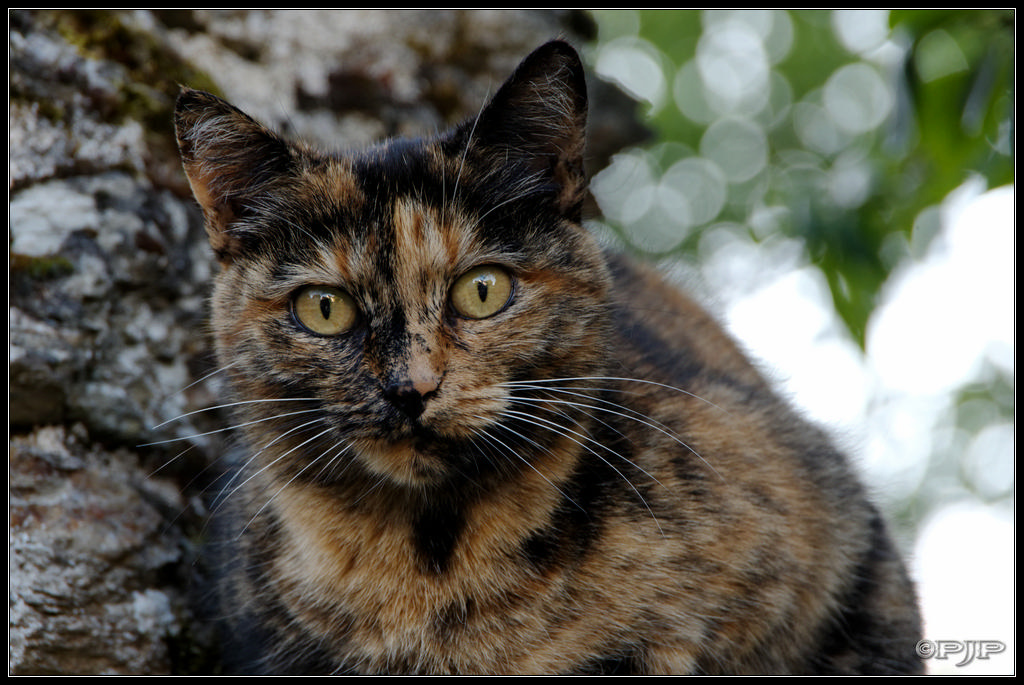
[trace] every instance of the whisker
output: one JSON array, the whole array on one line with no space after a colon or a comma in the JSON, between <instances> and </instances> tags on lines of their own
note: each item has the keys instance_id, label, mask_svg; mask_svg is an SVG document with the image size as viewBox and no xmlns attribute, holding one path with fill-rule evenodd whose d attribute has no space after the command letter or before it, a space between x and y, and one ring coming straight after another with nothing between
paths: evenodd
<instances>
[{"instance_id":1,"label":"whisker","mask_svg":"<svg viewBox=\"0 0 1024 685\"><path fill-rule=\"evenodd\" d=\"M455 184L452 195L452 202L451 206L454 207L458 198L458 192L461 181L465 163L468 153L471 148L477 125L484 110L487 104L482 104L479 109L474 119L461 155ZM445 197L443 193L442 197Z\"/></svg>"},{"instance_id":2,"label":"whisker","mask_svg":"<svg viewBox=\"0 0 1024 685\"><path fill-rule=\"evenodd\" d=\"M260 423L290 416L320 412L320 409L309 409L295 412L289 412L261 418L259 419L201 433L146 443L136 446L139 447L146 447L183 441L229 431Z\"/></svg>"},{"instance_id":3,"label":"whisker","mask_svg":"<svg viewBox=\"0 0 1024 685\"><path fill-rule=\"evenodd\" d=\"M728 410L698 395L674 386L644 379L626 377L604 376L555 378L551 379L536 379L517 381L507 381L499 384L503 386L517 385L528 385L546 383L554 383L584 381L609 381L646 384L670 390L691 397L728 414ZM606 390L620 392L627 392L623 390L611 388Z\"/></svg>"},{"instance_id":4,"label":"whisker","mask_svg":"<svg viewBox=\"0 0 1024 685\"><path fill-rule=\"evenodd\" d=\"M313 413L319 410L312 409L295 412L289 412L229 426L215 430L139 445L141 447L154 446L193 439L238 429L263 422L295 415ZM190 451L196 448L196 444L191 444L174 456L166 460L149 474L146 478L152 478ZM208 464L191 478L185 486L188 487L226 457L222 455ZM303 425L309 425L316 422L310 422Z\"/></svg>"},{"instance_id":5,"label":"whisker","mask_svg":"<svg viewBox=\"0 0 1024 685\"><path fill-rule=\"evenodd\" d=\"M381 487L384 483L388 481L388 476L381 474L377 481L357 498L351 504L357 504L373 492Z\"/></svg>"},{"instance_id":6,"label":"whisker","mask_svg":"<svg viewBox=\"0 0 1024 685\"><path fill-rule=\"evenodd\" d=\"M662 484L653 476L636 464L612 451L591 438L553 422L521 412L510 410L503 410L501 415L512 416L517 416L525 422L565 436L599 458L604 463L613 470L631 487L650 514L660 532L664 534L659 521L643 496L632 482L617 468L592 448L567 434L570 433L577 435L596 444L632 465L660 485Z\"/></svg>"},{"instance_id":7,"label":"whisker","mask_svg":"<svg viewBox=\"0 0 1024 685\"><path fill-rule=\"evenodd\" d=\"M220 410L243 405L254 404L297 401L304 402L318 402L318 398L271 398L267 399L242 400L224 404L216 405L199 409L174 417L152 427L151 430L156 430L170 423L184 419L191 416L205 412Z\"/></svg>"},{"instance_id":8,"label":"whisker","mask_svg":"<svg viewBox=\"0 0 1024 685\"><path fill-rule=\"evenodd\" d=\"M193 387L207 380L212 377L229 369L240 362L236 360L212 371L176 391L163 397L163 401L181 394ZM176 419L171 419L172 421Z\"/></svg>"},{"instance_id":9,"label":"whisker","mask_svg":"<svg viewBox=\"0 0 1024 685\"><path fill-rule=\"evenodd\" d=\"M192 450L196 447L194 444L190 444L173 457L164 461L161 465L158 466L145 477L148 479L154 477L163 470Z\"/></svg>"},{"instance_id":10,"label":"whisker","mask_svg":"<svg viewBox=\"0 0 1024 685\"><path fill-rule=\"evenodd\" d=\"M525 396L504 396L508 402L518 402L534 406L541 406L546 410L556 414L579 425L579 421L568 415L567 413L545 405L552 404L565 404L581 408L592 419L625 439L630 439L611 424L589 413L592 405L581 403L575 403L549 398L537 398ZM585 399L606 402L615 406L621 406L611 402L597 399L583 393L568 392L564 389L555 389L571 396L577 396ZM537 387L539 388L529 388L545 392L552 392L554 389Z\"/></svg>"},{"instance_id":11,"label":"whisker","mask_svg":"<svg viewBox=\"0 0 1024 685\"><path fill-rule=\"evenodd\" d=\"M352 446L352 444L345 444L339 440L332 448L328 448L325 453L334 447L341 446L342 449L336 454L331 457L324 465L320 472L318 473L318 477L324 475L330 467L346 453ZM340 476L352 463L350 460L335 477Z\"/></svg>"},{"instance_id":12,"label":"whisker","mask_svg":"<svg viewBox=\"0 0 1024 685\"><path fill-rule=\"evenodd\" d=\"M534 415L512 410L503 410L503 414L529 418L544 422L549 430L553 430L549 426L554 426L560 430L568 432L594 444L615 456L632 465L650 478L656 483L664 487L656 477L648 472L639 465L618 453L595 439L591 436L571 429L563 426L555 422ZM592 452L592 450L581 443L578 444ZM578 425L580 423L573 421Z\"/></svg>"},{"instance_id":13,"label":"whisker","mask_svg":"<svg viewBox=\"0 0 1024 685\"><path fill-rule=\"evenodd\" d=\"M241 483L234 485L235 482L259 456L273 445L293 433L303 430L320 422L318 418L292 428L279 435L266 444L256 452L249 456L245 461L235 472L219 493L214 504L215 508L219 508L223 502L232 496L247 483L285 457L297 448L293 448L281 455L253 473ZM329 427L324 432L330 431ZM230 487L231 491L227 492Z\"/></svg>"},{"instance_id":14,"label":"whisker","mask_svg":"<svg viewBox=\"0 0 1024 685\"><path fill-rule=\"evenodd\" d=\"M541 477L565 499L585 513L587 511L532 464L514 449L503 442L496 437L482 430L476 430L475 433L480 437L486 440L491 444L497 443L498 446L504 448L507 453L514 456L525 464ZM525 440L546 451L551 454L550 450L543 447L528 437L519 432L514 430L507 426L498 424L498 426L520 438ZM481 419L478 415L476 418Z\"/></svg>"},{"instance_id":15,"label":"whisker","mask_svg":"<svg viewBox=\"0 0 1024 685\"><path fill-rule=\"evenodd\" d=\"M724 479L711 463L664 424L648 416L620 404L599 398L590 397L581 393L568 391L563 388L550 388L539 386L534 387L516 382L518 387L537 390L545 392L560 392L590 400L596 404L587 404L549 398L509 397L509 401L516 400L526 403L541 404L549 403L564 404L580 408L587 411L591 410L607 413L640 423L665 435L692 453L714 473L720 478ZM612 406L623 411L617 411L598 404Z\"/></svg>"},{"instance_id":16,"label":"whisker","mask_svg":"<svg viewBox=\"0 0 1024 685\"><path fill-rule=\"evenodd\" d=\"M181 488L181 492L186 492L191 489L193 485L216 465L217 459L207 464L190 478ZM162 470L181 457L188 452L194 449L196 445L189 445L189 446L167 461L159 466L153 471L146 476L147 480L153 478ZM176 525L180 518L185 515L188 508L186 505L184 508L180 509L174 517L165 523L164 532L170 531L171 527ZM205 494L208 486L200 491Z\"/></svg>"},{"instance_id":17,"label":"whisker","mask_svg":"<svg viewBox=\"0 0 1024 685\"><path fill-rule=\"evenodd\" d=\"M327 448L319 457L312 459L290 479L286 482L272 495L267 500L252 516L239 533L239 537L244 534L250 525L257 519L264 509L270 505L277 496L293 483L304 472L319 461L331 448ZM301 448L332 430L333 429L329 427L319 433L309 438L304 442L281 455L270 464L276 463L291 453ZM261 471L269 467L268 463Z\"/></svg>"}]
</instances>

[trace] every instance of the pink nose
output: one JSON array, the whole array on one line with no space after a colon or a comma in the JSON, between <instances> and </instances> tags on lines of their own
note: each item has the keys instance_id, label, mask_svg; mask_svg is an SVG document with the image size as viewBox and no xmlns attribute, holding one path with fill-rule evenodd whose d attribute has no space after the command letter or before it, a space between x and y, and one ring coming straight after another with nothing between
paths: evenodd
<instances>
[{"instance_id":1,"label":"pink nose","mask_svg":"<svg viewBox=\"0 0 1024 685\"><path fill-rule=\"evenodd\" d=\"M436 376L430 375L424 375L392 384L385 387L383 393L386 399L411 419L415 420L422 414L425 409L427 401L436 395L440 382Z\"/></svg>"}]
</instances>

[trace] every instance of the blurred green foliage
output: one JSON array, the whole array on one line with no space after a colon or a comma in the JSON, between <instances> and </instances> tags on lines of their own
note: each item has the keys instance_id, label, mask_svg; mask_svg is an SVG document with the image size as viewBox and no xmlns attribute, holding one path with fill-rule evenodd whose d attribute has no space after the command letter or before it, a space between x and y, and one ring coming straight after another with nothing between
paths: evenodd
<instances>
[{"instance_id":1,"label":"blurred green foliage","mask_svg":"<svg viewBox=\"0 0 1024 685\"><path fill-rule=\"evenodd\" d=\"M729 177L723 207L709 222L680 228L680 241L668 250L683 255L697 253L703 229L726 222L748 227L753 241L780 234L802 240L808 257L827 277L835 307L856 341L863 346L867 322L878 301L879 290L894 266L912 250L927 246L928 226L914 234L916 220L974 174L984 177L989 188L1013 182L1014 10L852 10L841 12L818 10L597 10L599 36L592 55L601 73L602 53L617 48L615 69L623 70L622 48L660 67L662 82L641 89L641 97L650 101L649 120L659 142L653 154L662 174L681 158L700 154L708 145L709 132L721 121L754 123L752 142L765 141L765 162L750 179ZM772 217L769 229L758 229L756 215ZM635 232L613 219L611 223L628 237ZM748 91L760 88L767 92L760 102ZM728 79L736 79L740 90L730 95ZM733 139L739 153L744 153L742 139ZM629 75L617 78L628 87Z\"/></svg>"}]
</instances>

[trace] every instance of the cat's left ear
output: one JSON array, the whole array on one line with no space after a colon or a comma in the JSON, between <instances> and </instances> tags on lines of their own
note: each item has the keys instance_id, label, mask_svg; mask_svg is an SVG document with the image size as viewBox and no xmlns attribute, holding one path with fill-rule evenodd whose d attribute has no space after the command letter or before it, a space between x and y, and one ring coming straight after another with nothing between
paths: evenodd
<instances>
[{"instance_id":1,"label":"cat's left ear","mask_svg":"<svg viewBox=\"0 0 1024 685\"><path fill-rule=\"evenodd\" d=\"M469 145L474 148L483 148L490 157L502 164L511 163L522 165L528 173L540 173L547 184L554 184L558 208L567 216L579 222L586 190L586 178L584 170L584 154L587 111L587 92L583 66L575 49L565 41L557 40L543 45L525 58L484 109L475 121L468 122L462 133L471 137Z\"/></svg>"}]
</instances>

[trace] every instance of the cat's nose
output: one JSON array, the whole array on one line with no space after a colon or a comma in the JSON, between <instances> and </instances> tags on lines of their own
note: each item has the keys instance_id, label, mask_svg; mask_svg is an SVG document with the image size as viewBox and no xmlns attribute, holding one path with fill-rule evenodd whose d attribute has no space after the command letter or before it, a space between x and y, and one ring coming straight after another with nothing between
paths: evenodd
<instances>
[{"instance_id":1,"label":"cat's nose","mask_svg":"<svg viewBox=\"0 0 1024 685\"><path fill-rule=\"evenodd\" d=\"M438 384L434 381L425 381L419 382L406 381L398 383L393 383L385 387L383 393L387 400L412 420L418 419L425 409L426 402L437 393Z\"/></svg>"}]
</instances>

